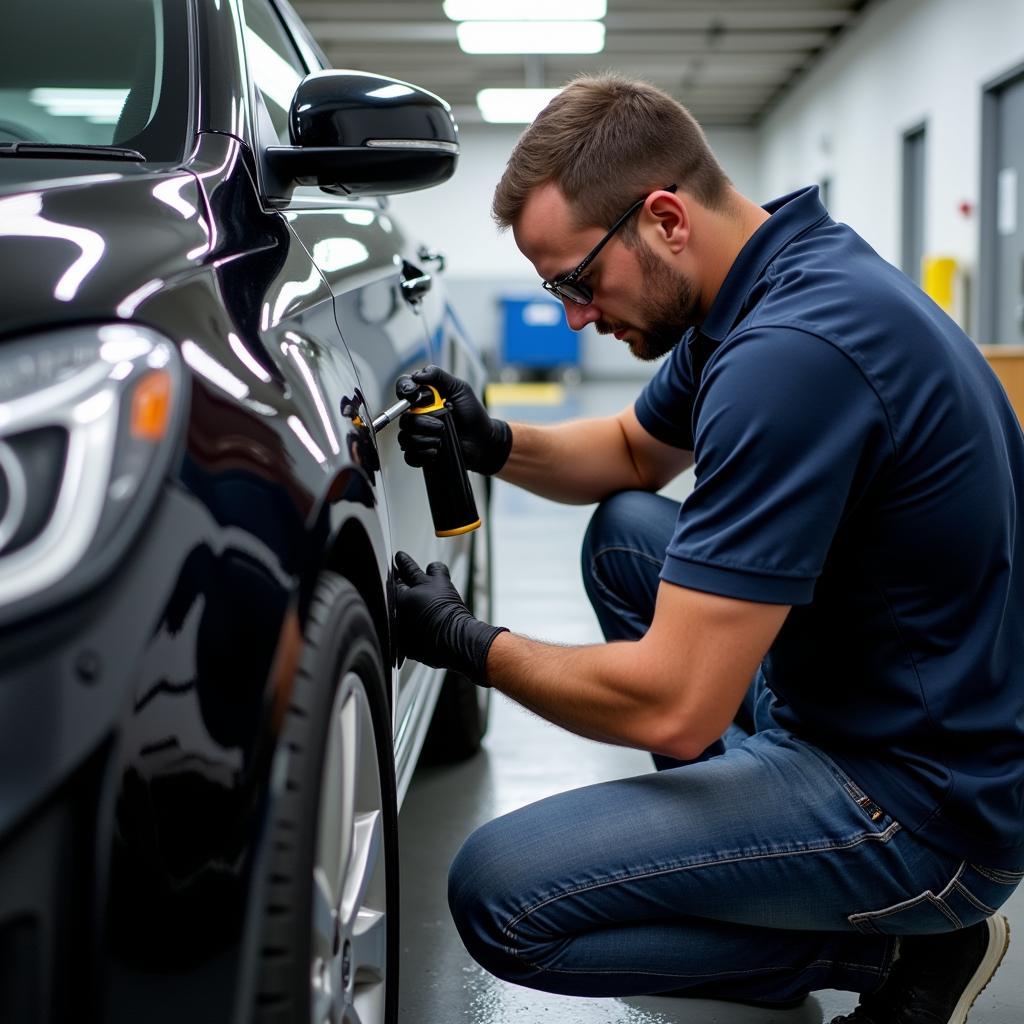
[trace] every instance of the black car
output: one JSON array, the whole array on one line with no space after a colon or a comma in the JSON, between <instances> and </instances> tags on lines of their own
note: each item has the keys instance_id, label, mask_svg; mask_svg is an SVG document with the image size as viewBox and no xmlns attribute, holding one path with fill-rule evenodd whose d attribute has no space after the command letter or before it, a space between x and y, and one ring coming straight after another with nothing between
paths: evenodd
<instances>
[{"instance_id":1,"label":"black car","mask_svg":"<svg viewBox=\"0 0 1024 1024\"><path fill-rule=\"evenodd\" d=\"M0 1019L4 1022L394 1022L397 1011L397 809L426 737L439 753L462 757L478 747L488 709L469 680L403 661L397 649L392 559L395 549L449 562L457 585L486 617L489 569L486 527L440 540L434 534L420 473L405 466L391 430L375 435L371 421L392 401L397 376L432 361L481 386L484 369L437 284L443 257L408 240L388 212L386 195L435 185L453 174L459 146L450 108L413 85L364 72L332 71L292 10L276 0L6 0L0 85ZM487 493L475 477L476 501L487 523Z\"/></svg>"}]
</instances>

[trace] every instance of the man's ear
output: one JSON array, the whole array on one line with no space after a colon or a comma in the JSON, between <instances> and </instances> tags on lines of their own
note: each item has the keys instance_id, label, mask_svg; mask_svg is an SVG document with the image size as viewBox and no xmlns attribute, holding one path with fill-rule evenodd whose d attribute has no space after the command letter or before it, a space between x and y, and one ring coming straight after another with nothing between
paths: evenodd
<instances>
[{"instance_id":1,"label":"man's ear","mask_svg":"<svg viewBox=\"0 0 1024 1024\"><path fill-rule=\"evenodd\" d=\"M689 240L691 222L687 205L688 197L665 191L657 191L648 196L643 209L642 218L655 229L657 240L668 247L672 253L677 255L684 250Z\"/></svg>"}]
</instances>

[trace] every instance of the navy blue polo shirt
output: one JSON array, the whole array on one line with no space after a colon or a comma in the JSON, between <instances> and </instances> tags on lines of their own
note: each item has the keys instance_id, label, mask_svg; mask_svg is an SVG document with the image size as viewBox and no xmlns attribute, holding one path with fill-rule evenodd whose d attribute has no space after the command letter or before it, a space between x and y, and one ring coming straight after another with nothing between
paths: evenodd
<instances>
[{"instance_id":1,"label":"navy blue polo shirt","mask_svg":"<svg viewBox=\"0 0 1024 1024\"><path fill-rule=\"evenodd\" d=\"M1024 868L1024 442L1008 397L975 345L936 305L847 226L832 221L811 187L766 205L770 215L740 251L701 327L689 331L641 394L635 406L640 423L657 439L694 452L696 484L682 506L660 577L675 584L740 599L794 605L761 667L775 696L779 724L824 749L884 810L932 844L992 868Z\"/></svg>"}]
</instances>

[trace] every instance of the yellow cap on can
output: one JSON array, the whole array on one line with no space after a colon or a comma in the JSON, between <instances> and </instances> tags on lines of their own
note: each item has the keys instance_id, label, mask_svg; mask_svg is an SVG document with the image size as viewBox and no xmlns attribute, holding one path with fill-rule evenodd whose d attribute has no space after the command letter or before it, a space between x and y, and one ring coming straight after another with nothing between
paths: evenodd
<instances>
[{"instance_id":1,"label":"yellow cap on can","mask_svg":"<svg viewBox=\"0 0 1024 1024\"><path fill-rule=\"evenodd\" d=\"M428 385L424 385L432 392L433 400L431 404L424 405L410 408L410 412L418 414L429 413L444 408L444 402L436 388Z\"/></svg>"}]
</instances>

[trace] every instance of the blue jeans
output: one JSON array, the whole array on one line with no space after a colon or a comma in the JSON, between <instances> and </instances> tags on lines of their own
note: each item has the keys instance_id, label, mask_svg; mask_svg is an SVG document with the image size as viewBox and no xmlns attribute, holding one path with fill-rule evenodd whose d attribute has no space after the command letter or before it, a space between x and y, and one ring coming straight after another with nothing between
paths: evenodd
<instances>
[{"instance_id":1,"label":"blue jeans","mask_svg":"<svg viewBox=\"0 0 1024 1024\"><path fill-rule=\"evenodd\" d=\"M549 992L586 996L620 996L663 992L741 1000L785 1001L825 987L870 993L884 981L893 960L897 936L950 930L971 925L991 913L1012 893L1021 875L974 865L919 843L819 749L777 726L771 714L772 695L759 677L724 739L696 762L663 764L663 770L560 794L502 816L470 835L450 868L449 900L455 923L471 955L490 972L509 981ZM586 587L608 640L640 637L651 620L662 560L679 505L660 496L628 491L603 502L592 519L583 548Z\"/></svg>"}]
</instances>

